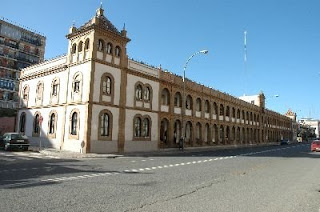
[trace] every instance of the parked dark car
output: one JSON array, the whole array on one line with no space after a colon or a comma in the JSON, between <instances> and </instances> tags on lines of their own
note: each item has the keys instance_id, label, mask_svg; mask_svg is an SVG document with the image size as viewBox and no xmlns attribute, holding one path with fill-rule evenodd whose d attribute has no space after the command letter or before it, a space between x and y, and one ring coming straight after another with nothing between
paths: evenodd
<instances>
[{"instance_id":1,"label":"parked dark car","mask_svg":"<svg viewBox=\"0 0 320 212\"><path fill-rule=\"evenodd\" d=\"M320 151L320 140L313 140L311 143L311 151Z\"/></svg>"},{"instance_id":2,"label":"parked dark car","mask_svg":"<svg viewBox=\"0 0 320 212\"><path fill-rule=\"evenodd\" d=\"M28 139L27 136L24 135L20 133L5 133L2 137L4 138L0 139L0 147L4 148L4 150L18 149L22 149L26 151L28 150L30 144Z\"/></svg>"},{"instance_id":3,"label":"parked dark car","mask_svg":"<svg viewBox=\"0 0 320 212\"><path fill-rule=\"evenodd\" d=\"M288 140L281 140L280 145L286 145L290 144L290 141Z\"/></svg>"}]
</instances>

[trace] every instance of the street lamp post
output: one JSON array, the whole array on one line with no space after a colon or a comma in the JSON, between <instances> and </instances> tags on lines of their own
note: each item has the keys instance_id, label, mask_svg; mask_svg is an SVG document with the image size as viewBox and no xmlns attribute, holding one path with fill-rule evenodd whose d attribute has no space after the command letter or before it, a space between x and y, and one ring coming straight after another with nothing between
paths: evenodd
<instances>
[{"instance_id":1,"label":"street lamp post","mask_svg":"<svg viewBox=\"0 0 320 212\"><path fill-rule=\"evenodd\" d=\"M208 50L203 50L199 51L190 56L186 62L183 69L183 91L182 108L181 116L182 124L182 147L181 145L182 151L184 150L185 136L185 128L184 117L186 110L186 102L185 85L185 75L187 66L191 59L195 56L201 53L202 54L207 54L208 52Z\"/></svg>"}]
</instances>

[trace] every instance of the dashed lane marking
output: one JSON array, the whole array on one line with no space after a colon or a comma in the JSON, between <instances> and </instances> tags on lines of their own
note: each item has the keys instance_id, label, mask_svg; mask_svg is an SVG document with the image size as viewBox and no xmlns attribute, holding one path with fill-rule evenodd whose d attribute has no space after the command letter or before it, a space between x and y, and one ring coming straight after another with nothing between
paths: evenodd
<instances>
[{"instance_id":1,"label":"dashed lane marking","mask_svg":"<svg viewBox=\"0 0 320 212\"><path fill-rule=\"evenodd\" d=\"M251 153L236 155L223 157L216 158L212 158L203 160L188 162L166 165L160 166L156 166L149 168L141 168L137 169L125 170L121 172L109 173L111 172L104 172L92 174L83 175L77 176L65 177L46 179L36 181L24 182L15 183L2 186L3 187L16 187L26 185L41 183L68 181L73 180L78 180L96 177L105 176L109 176L116 175L122 173L137 173L147 171L152 171L157 169L170 168L184 165L188 165L197 164L206 161L206 162L210 161L213 162L217 160L223 160L236 158L238 156L250 155L259 154L267 152L271 151L270 150L266 150L266 151L255 152ZM277 151L285 149L286 148L278 148L273 151ZM16 169L12 169L9 171L17 171ZM2 172L7 171L9 170L2 170ZM30 168L33 169L35 168Z\"/></svg>"}]
</instances>

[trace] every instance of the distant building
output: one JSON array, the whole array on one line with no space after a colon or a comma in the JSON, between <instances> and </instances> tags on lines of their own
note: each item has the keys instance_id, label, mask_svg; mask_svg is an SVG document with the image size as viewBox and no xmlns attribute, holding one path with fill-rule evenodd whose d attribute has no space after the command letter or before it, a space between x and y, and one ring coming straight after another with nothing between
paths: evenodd
<instances>
[{"instance_id":1,"label":"distant building","mask_svg":"<svg viewBox=\"0 0 320 212\"><path fill-rule=\"evenodd\" d=\"M293 135L292 139L293 141L297 141L298 139L297 140L299 125L296 119L297 116L296 113L294 113L290 108L286 113L285 115L291 119L292 121L292 129Z\"/></svg>"},{"instance_id":2,"label":"distant building","mask_svg":"<svg viewBox=\"0 0 320 212\"><path fill-rule=\"evenodd\" d=\"M104 15L104 11L101 6L91 20L78 28L72 26L67 37L69 41L68 51L66 55L23 69L21 77L20 94L21 99L19 112L17 118L17 131L24 133L28 136L33 145L38 145L41 140L42 146L74 151L103 153L143 151L155 151L161 148L177 147L177 142L182 135L182 126L185 125L185 145L195 147L221 145L247 145L280 141L281 138L292 139L292 126L290 118L265 108L264 95L260 93L259 106L252 104L230 95L188 80L183 83L182 77L144 63L129 59L126 48L129 41L125 27L120 32ZM186 99L183 103L183 85L186 87Z\"/></svg>"},{"instance_id":3,"label":"distant building","mask_svg":"<svg viewBox=\"0 0 320 212\"><path fill-rule=\"evenodd\" d=\"M239 99L240 99L254 105L261 107L265 107L265 97L263 93L262 92L258 95L249 95L251 96L244 95L239 97Z\"/></svg>"},{"instance_id":4,"label":"distant building","mask_svg":"<svg viewBox=\"0 0 320 212\"><path fill-rule=\"evenodd\" d=\"M312 128L314 128L314 132L317 138L319 138L320 136L320 120L316 120L311 118L301 118L299 121L299 123L303 125L307 125L311 127Z\"/></svg>"},{"instance_id":5,"label":"distant building","mask_svg":"<svg viewBox=\"0 0 320 212\"><path fill-rule=\"evenodd\" d=\"M9 108L14 109L17 107L18 99L18 93L19 87L18 80L20 76L20 70L31 65L44 61L44 57L46 38L39 34L11 23L7 21L0 19L0 108Z\"/></svg>"}]
</instances>

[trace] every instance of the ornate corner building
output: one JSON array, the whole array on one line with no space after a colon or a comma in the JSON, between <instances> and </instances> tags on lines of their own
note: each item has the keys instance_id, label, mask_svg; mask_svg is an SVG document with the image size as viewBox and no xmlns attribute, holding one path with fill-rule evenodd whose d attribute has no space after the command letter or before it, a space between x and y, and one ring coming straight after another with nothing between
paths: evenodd
<instances>
[{"instance_id":1,"label":"ornate corner building","mask_svg":"<svg viewBox=\"0 0 320 212\"><path fill-rule=\"evenodd\" d=\"M104 10L100 7L93 18L79 28L72 26L67 37L69 41L68 51L66 55L23 69L20 86L20 108L17 119L17 130L26 134L34 146L40 143L44 146L73 151L104 153L144 151L154 151L160 148L176 147L178 139L182 136L182 77L128 58L126 51L126 45L130 40L125 29L119 31L104 15ZM186 105L184 117L185 127L186 146L197 146L251 144L277 141L283 138L292 138L291 119L278 113L266 109L264 105L264 94L260 95L260 106L254 105L232 96L187 80L186 85Z\"/></svg>"}]
</instances>

